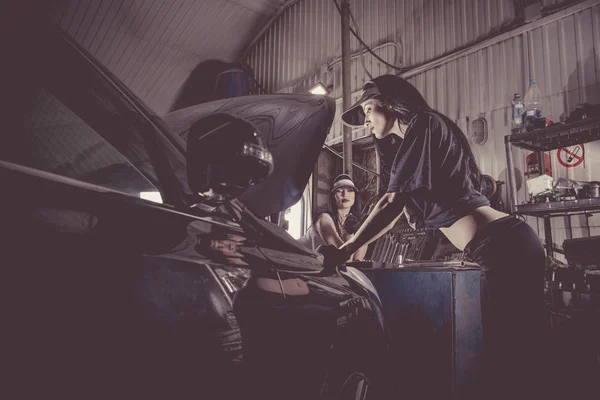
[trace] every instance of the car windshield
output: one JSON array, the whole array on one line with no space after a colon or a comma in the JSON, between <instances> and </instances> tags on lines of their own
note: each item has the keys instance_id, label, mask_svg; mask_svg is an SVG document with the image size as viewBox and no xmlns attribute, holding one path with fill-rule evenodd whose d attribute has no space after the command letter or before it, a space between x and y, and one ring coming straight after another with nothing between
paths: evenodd
<instances>
[{"instance_id":1,"label":"car windshield","mask_svg":"<svg viewBox=\"0 0 600 400\"><path fill-rule=\"evenodd\" d=\"M81 53L60 35L55 35L47 44L51 50L41 51L39 56L44 62L38 62L29 75L23 78L16 97L17 112L8 117L14 119L14 129L6 130L0 138L0 158L8 161L116 190L152 201L162 202L166 186L170 185L170 190L181 182L172 178L173 171L184 169L183 157L159 141L168 142L136 106L127 100L120 87L116 86ZM166 172L171 172L170 180L165 178Z\"/></svg>"}]
</instances>

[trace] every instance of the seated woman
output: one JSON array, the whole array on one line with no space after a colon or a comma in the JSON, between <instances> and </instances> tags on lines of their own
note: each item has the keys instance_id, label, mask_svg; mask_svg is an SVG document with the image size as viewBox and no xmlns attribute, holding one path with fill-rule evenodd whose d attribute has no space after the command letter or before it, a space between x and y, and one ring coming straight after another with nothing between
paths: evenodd
<instances>
[{"instance_id":1,"label":"seated woman","mask_svg":"<svg viewBox=\"0 0 600 400\"><path fill-rule=\"evenodd\" d=\"M310 249L315 250L322 244L331 244L337 247L342 245L345 241L349 240L358 229L360 222L360 202L357 195L358 191L354 183L347 174L340 174L334 181L329 200L329 211L318 215L314 222L305 235L298 239L299 243ZM274 273L261 273L257 271L253 271L251 279L246 283L246 289L256 289L277 294L285 294L291 296L308 294L308 288L303 279L286 276L282 277ZM354 253L350 260L355 261L362 260L366 254L367 246L363 246ZM347 286L347 281L342 277L337 275L322 278L337 284Z\"/></svg>"},{"instance_id":2,"label":"seated woman","mask_svg":"<svg viewBox=\"0 0 600 400\"><path fill-rule=\"evenodd\" d=\"M319 214L312 225L308 230L305 235L297 240L310 249L315 250L321 245L325 244L334 245L338 247L351 238L358 228L361 217L360 200L356 186L349 175L342 174L335 178L329 199L329 207L330 211ZM367 250L367 246L363 246L354 252L349 261L357 261L363 259Z\"/></svg>"}]
</instances>

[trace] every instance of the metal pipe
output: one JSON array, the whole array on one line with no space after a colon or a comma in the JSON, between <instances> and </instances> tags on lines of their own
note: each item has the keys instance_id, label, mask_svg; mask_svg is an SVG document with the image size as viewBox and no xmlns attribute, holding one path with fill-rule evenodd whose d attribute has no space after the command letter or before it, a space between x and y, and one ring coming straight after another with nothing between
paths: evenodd
<instances>
[{"instance_id":1,"label":"metal pipe","mask_svg":"<svg viewBox=\"0 0 600 400\"><path fill-rule=\"evenodd\" d=\"M341 0L341 20L342 62L342 102L343 110L346 111L351 105L351 87L350 74L351 70L350 57L350 8L349 0ZM352 177L352 131L350 127L343 125L343 156L344 172Z\"/></svg>"},{"instance_id":2,"label":"metal pipe","mask_svg":"<svg viewBox=\"0 0 600 400\"><path fill-rule=\"evenodd\" d=\"M363 171L371 174L376 176L380 176L381 175L376 172L372 171L361 165L353 161L352 165ZM333 148L328 145L324 145L324 147L335 155L343 159L343 155L334 150Z\"/></svg>"},{"instance_id":3,"label":"metal pipe","mask_svg":"<svg viewBox=\"0 0 600 400\"><path fill-rule=\"evenodd\" d=\"M538 155L538 161L539 175L537 176L541 176L545 174L545 165L544 154L546 154L542 151L538 151L537 153Z\"/></svg>"},{"instance_id":4,"label":"metal pipe","mask_svg":"<svg viewBox=\"0 0 600 400\"><path fill-rule=\"evenodd\" d=\"M394 59L396 64L398 63L398 59L401 52L400 46L397 43L388 41L376 46L372 47L371 50L375 51L386 47L391 46L395 47ZM342 61L342 57L339 57L327 64L327 70L330 71L334 66ZM359 50L351 55L350 58L351 60L359 57L364 54L365 50ZM308 73L306 76L301 79L305 80L310 77Z\"/></svg>"},{"instance_id":5,"label":"metal pipe","mask_svg":"<svg viewBox=\"0 0 600 400\"><path fill-rule=\"evenodd\" d=\"M512 152L512 145L505 136L505 144L507 163L508 197L507 195L508 202L509 212L512 213L516 210L517 200L517 196L516 179L514 173L514 168Z\"/></svg>"}]
</instances>

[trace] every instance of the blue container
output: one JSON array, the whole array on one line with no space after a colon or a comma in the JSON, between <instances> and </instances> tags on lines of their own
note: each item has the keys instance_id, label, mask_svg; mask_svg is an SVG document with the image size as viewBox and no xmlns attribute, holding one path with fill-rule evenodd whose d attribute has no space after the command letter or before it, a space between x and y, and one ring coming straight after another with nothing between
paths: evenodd
<instances>
[{"instance_id":1,"label":"blue container","mask_svg":"<svg viewBox=\"0 0 600 400\"><path fill-rule=\"evenodd\" d=\"M215 86L215 90L216 98L219 99L229 98L250 95L250 89L248 74L240 68L233 67L225 70L218 75Z\"/></svg>"}]
</instances>

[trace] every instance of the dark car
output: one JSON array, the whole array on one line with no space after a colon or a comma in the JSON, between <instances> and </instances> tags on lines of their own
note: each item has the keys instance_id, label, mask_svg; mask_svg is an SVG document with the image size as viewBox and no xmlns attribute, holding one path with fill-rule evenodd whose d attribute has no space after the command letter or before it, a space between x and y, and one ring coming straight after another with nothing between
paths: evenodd
<instances>
[{"instance_id":1,"label":"dark car","mask_svg":"<svg viewBox=\"0 0 600 400\"><path fill-rule=\"evenodd\" d=\"M187 139L175 134L112 75L61 32L51 29L29 41L26 58L10 58L17 67L12 81L18 90L3 93L11 100L0 142L0 254L7 311L3 316L6 380L21 397L100 398L251 398L258 378L268 383L269 373L287 383L272 386L289 392L282 395L264 388L265 393L282 398L333 398L351 395L380 392L378 366L386 347L377 295L359 277L341 286L316 275L322 267L316 254L298 246L286 232L263 218L288 207L299 199L333 119L334 103L330 98L296 95L294 107L281 107L280 111L307 117L311 122L285 131L275 124L246 121L217 109L203 117L220 115L257 130L273 155L274 171L242 192L233 203L233 192L221 185L233 177L195 169L208 163L198 156L213 153L233 157L240 156L197 134L193 151ZM237 300L250 309L250 333L241 330L233 310L233 299L254 270L279 271L281 278L293 276L303 281L310 292L305 296L277 296L262 304ZM205 187L206 181L213 185L202 195L189 188ZM231 211L230 204L242 204L241 216ZM296 151L295 162L279 161ZM264 327L272 328L268 337L259 334ZM297 142L299 128L305 140Z\"/></svg>"}]
</instances>

